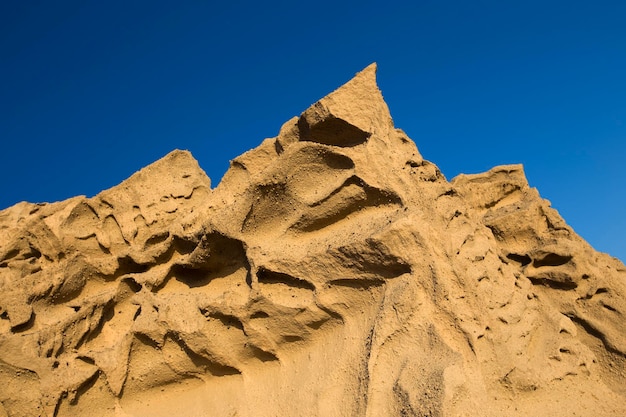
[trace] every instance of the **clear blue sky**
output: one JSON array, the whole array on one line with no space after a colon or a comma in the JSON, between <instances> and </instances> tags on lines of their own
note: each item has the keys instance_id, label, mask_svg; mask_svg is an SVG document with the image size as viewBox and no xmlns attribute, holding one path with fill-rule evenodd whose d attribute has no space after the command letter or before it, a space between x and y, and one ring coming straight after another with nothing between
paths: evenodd
<instances>
[{"instance_id":1,"label":"clear blue sky","mask_svg":"<svg viewBox=\"0 0 626 417\"><path fill-rule=\"evenodd\" d=\"M0 175L3 181L0 209L21 201L55 201L82 194L91 196L116 184L173 149L190 149L216 186L232 158L276 134L282 123L343 83L371 62L379 62L378 81L397 125L408 133L425 157L438 165L449 180L459 173L477 173L499 164L523 163L530 182L559 211L570 225L597 249L626 260L626 1L363 1L265 2L210 1L4 1L0 6Z\"/></svg>"}]
</instances>

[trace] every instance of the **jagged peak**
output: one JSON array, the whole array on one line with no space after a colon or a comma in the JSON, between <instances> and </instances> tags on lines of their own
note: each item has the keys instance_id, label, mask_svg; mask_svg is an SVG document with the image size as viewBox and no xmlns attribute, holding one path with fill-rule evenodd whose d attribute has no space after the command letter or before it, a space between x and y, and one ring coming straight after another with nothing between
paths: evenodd
<instances>
[{"instance_id":1,"label":"jagged peak","mask_svg":"<svg viewBox=\"0 0 626 417\"><path fill-rule=\"evenodd\" d=\"M287 145L296 141L309 141L343 147L351 147L364 143L373 135L385 137L393 127L393 122L388 107L376 82L377 64L372 63L354 76L350 81L316 102L307 109L297 118L292 119L283 125L279 138L281 145Z\"/></svg>"}]
</instances>

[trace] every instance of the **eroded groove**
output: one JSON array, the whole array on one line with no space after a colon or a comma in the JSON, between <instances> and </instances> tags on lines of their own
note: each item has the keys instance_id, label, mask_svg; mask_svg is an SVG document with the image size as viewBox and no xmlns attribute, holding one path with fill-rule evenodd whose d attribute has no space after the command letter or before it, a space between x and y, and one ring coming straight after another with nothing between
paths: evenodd
<instances>
[{"instance_id":1,"label":"eroded groove","mask_svg":"<svg viewBox=\"0 0 626 417\"><path fill-rule=\"evenodd\" d=\"M569 281L557 281L545 278L535 277L527 277L533 285L540 285L548 287L559 290L572 290L578 287L577 282Z\"/></svg>"},{"instance_id":2,"label":"eroded groove","mask_svg":"<svg viewBox=\"0 0 626 417\"><path fill-rule=\"evenodd\" d=\"M198 288L209 284L212 279L211 274L206 271L193 269L180 265L173 265L163 282L156 290L159 290L167 285L167 284L171 279L175 279L180 282L191 288Z\"/></svg>"},{"instance_id":3,"label":"eroded groove","mask_svg":"<svg viewBox=\"0 0 626 417\"><path fill-rule=\"evenodd\" d=\"M323 311L330 316L330 318L337 320L342 323L344 322L344 319L342 315L336 311L330 308L325 306L318 303L317 306L319 308ZM320 320L317 322L321 322L320 326L324 323L330 319L322 319L324 320ZM313 322L307 326L315 329L316 327L313 326Z\"/></svg>"},{"instance_id":4,"label":"eroded groove","mask_svg":"<svg viewBox=\"0 0 626 417\"><path fill-rule=\"evenodd\" d=\"M592 293L591 292L582 297L580 297L576 300L589 300L593 298L594 296L605 293L609 293L608 289L603 287L601 287L597 289Z\"/></svg>"},{"instance_id":5,"label":"eroded groove","mask_svg":"<svg viewBox=\"0 0 626 417\"><path fill-rule=\"evenodd\" d=\"M76 357L77 360L80 360L86 363L91 365L95 365L95 361L90 357L82 355Z\"/></svg>"},{"instance_id":6,"label":"eroded groove","mask_svg":"<svg viewBox=\"0 0 626 417\"><path fill-rule=\"evenodd\" d=\"M326 202L334 196L342 192L342 190L351 185L355 185L364 190L367 195L367 190L370 190L371 197L377 197L386 203L392 203L401 204L401 200L394 192L386 191L367 185L360 177L353 175L347 179L339 188L326 197L325 197L314 204L314 206L319 206Z\"/></svg>"},{"instance_id":7,"label":"eroded groove","mask_svg":"<svg viewBox=\"0 0 626 417\"><path fill-rule=\"evenodd\" d=\"M297 278L285 273L277 272L269 270L263 267L260 267L257 272L258 282L264 284L282 284L286 285L290 287L304 289L314 291L315 289L314 285L307 281Z\"/></svg>"},{"instance_id":8,"label":"eroded groove","mask_svg":"<svg viewBox=\"0 0 626 417\"><path fill-rule=\"evenodd\" d=\"M343 222L351 214L369 208L383 207L392 205L401 206L403 201L393 192L383 190L367 185L363 180L356 176L352 176L345 181L337 190L333 191L330 195L314 203L289 229L306 232L313 232L335 224Z\"/></svg>"},{"instance_id":9,"label":"eroded groove","mask_svg":"<svg viewBox=\"0 0 626 417\"><path fill-rule=\"evenodd\" d=\"M502 187L506 188L503 193L503 194L499 196L499 198L484 205L485 208L489 209L494 207L504 200L506 198L516 192L521 190L521 187L517 185L513 184L506 184Z\"/></svg>"},{"instance_id":10,"label":"eroded groove","mask_svg":"<svg viewBox=\"0 0 626 417\"><path fill-rule=\"evenodd\" d=\"M250 319L259 319L268 318L269 316L269 314L263 311L256 311L258 312L254 312L250 317Z\"/></svg>"},{"instance_id":11,"label":"eroded groove","mask_svg":"<svg viewBox=\"0 0 626 417\"><path fill-rule=\"evenodd\" d=\"M16 333L24 332L33 328L35 321L35 314L32 310L30 316L28 320L16 325L12 326L11 325L11 330Z\"/></svg>"},{"instance_id":12,"label":"eroded groove","mask_svg":"<svg viewBox=\"0 0 626 417\"><path fill-rule=\"evenodd\" d=\"M137 262L129 256L124 256L126 257L118 258L118 268L114 275L115 279L116 278L123 275L136 274L147 272L150 268L150 265L141 264Z\"/></svg>"},{"instance_id":13,"label":"eroded groove","mask_svg":"<svg viewBox=\"0 0 626 417\"><path fill-rule=\"evenodd\" d=\"M187 254L192 253L197 246L199 241L201 240L201 236L195 236L192 238L184 238L179 236L173 235L172 245L175 251L181 254Z\"/></svg>"},{"instance_id":14,"label":"eroded groove","mask_svg":"<svg viewBox=\"0 0 626 417\"><path fill-rule=\"evenodd\" d=\"M127 277L122 279L122 283L126 284L127 287L134 293L141 291L142 287L142 285L137 282L134 278L130 277Z\"/></svg>"},{"instance_id":15,"label":"eroded groove","mask_svg":"<svg viewBox=\"0 0 626 417\"><path fill-rule=\"evenodd\" d=\"M150 347L154 349L160 349L162 344L161 343L154 340L149 336L143 333L139 332L135 332L134 331L133 336L139 343L141 343L146 346Z\"/></svg>"},{"instance_id":16,"label":"eroded groove","mask_svg":"<svg viewBox=\"0 0 626 417\"><path fill-rule=\"evenodd\" d=\"M21 251L17 248L13 248L4 254L1 260L3 261L7 261L17 256L20 252Z\"/></svg>"},{"instance_id":17,"label":"eroded groove","mask_svg":"<svg viewBox=\"0 0 626 417\"><path fill-rule=\"evenodd\" d=\"M304 339L302 336L296 335L284 335L283 337L282 335L282 340L287 343L293 343L301 341L305 340Z\"/></svg>"},{"instance_id":18,"label":"eroded groove","mask_svg":"<svg viewBox=\"0 0 626 417\"><path fill-rule=\"evenodd\" d=\"M571 261L573 257L570 255L561 255L554 253L548 253L543 256L535 258L533 261L533 266L537 268L547 266L560 266L565 264Z\"/></svg>"},{"instance_id":19,"label":"eroded groove","mask_svg":"<svg viewBox=\"0 0 626 417\"><path fill-rule=\"evenodd\" d=\"M275 140L274 143L274 145L275 151L277 155L281 155L284 151L284 149L282 145L280 144L279 140Z\"/></svg>"},{"instance_id":20,"label":"eroded groove","mask_svg":"<svg viewBox=\"0 0 626 417\"><path fill-rule=\"evenodd\" d=\"M41 251L35 247L31 244L30 245L29 243L28 248L24 254L24 259L28 259L33 258L37 259L41 258Z\"/></svg>"},{"instance_id":21,"label":"eroded groove","mask_svg":"<svg viewBox=\"0 0 626 417\"><path fill-rule=\"evenodd\" d=\"M293 161L300 166L304 166L312 164L319 165L335 170L347 170L355 168L354 162L351 158L328 147L316 144L311 144L299 150L296 154L292 156Z\"/></svg>"},{"instance_id":22,"label":"eroded groove","mask_svg":"<svg viewBox=\"0 0 626 417\"><path fill-rule=\"evenodd\" d=\"M330 321L330 317L326 317L315 321L306 323L306 326L314 330L318 330L319 329L326 323ZM341 317L339 317L338 320L342 321Z\"/></svg>"},{"instance_id":23,"label":"eroded groove","mask_svg":"<svg viewBox=\"0 0 626 417\"><path fill-rule=\"evenodd\" d=\"M168 263L173 258L175 254L186 255L192 253L200 241L200 237L192 238L182 238L173 234L172 239L166 249L145 263L141 263L140 265L145 265L148 269L155 265L160 265ZM144 249L151 249L158 244L155 244L149 245L144 245ZM114 278L125 274L117 272L115 272ZM168 238L164 238L163 242L166 242ZM168 237L170 236L168 232Z\"/></svg>"},{"instance_id":24,"label":"eroded groove","mask_svg":"<svg viewBox=\"0 0 626 417\"><path fill-rule=\"evenodd\" d=\"M245 254L245 250L243 244L240 240L234 239L217 232L211 232L203 236L198 244L192 250L188 261L182 265L185 269L205 271L214 273L226 269L237 269L243 266L248 266L248 262Z\"/></svg>"},{"instance_id":25,"label":"eroded groove","mask_svg":"<svg viewBox=\"0 0 626 417\"><path fill-rule=\"evenodd\" d=\"M98 313L98 306L92 306L92 312L84 316L83 320L88 320L92 319L94 314L99 314L96 327L91 330L91 325L84 333L72 348L76 349L97 337L102 331L106 323L113 319L115 312L115 304L112 299L101 307L101 311Z\"/></svg>"},{"instance_id":26,"label":"eroded groove","mask_svg":"<svg viewBox=\"0 0 626 417\"><path fill-rule=\"evenodd\" d=\"M166 232L159 233L148 238L145 243L144 247L147 247L159 244L160 243L164 242L169 238L170 234L169 232L165 231Z\"/></svg>"},{"instance_id":27,"label":"eroded groove","mask_svg":"<svg viewBox=\"0 0 626 417\"><path fill-rule=\"evenodd\" d=\"M249 210L242 223L241 230L243 232L258 231L260 229L271 229L281 222L284 217L288 216L291 212L291 206L294 202L293 197L285 182L281 181L270 180L270 181L259 184L255 187L254 194L254 198Z\"/></svg>"},{"instance_id":28,"label":"eroded groove","mask_svg":"<svg viewBox=\"0 0 626 417\"><path fill-rule=\"evenodd\" d=\"M244 330L244 326L242 322L235 316L222 313L218 312L209 312L205 310L201 309L201 312L205 317L215 319L219 321L228 328L233 327L237 328L243 332Z\"/></svg>"},{"instance_id":29,"label":"eroded groove","mask_svg":"<svg viewBox=\"0 0 626 417\"><path fill-rule=\"evenodd\" d=\"M503 231L501 231L498 227L494 225L486 224L486 226L492 233L496 240L501 241L505 239L505 235Z\"/></svg>"},{"instance_id":30,"label":"eroded groove","mask_svg":"<svg viewBox=\"0 0 626 417\"><path fill-rule=\"evenodd\" d=\"M366 290L374 287L378 287L384 285L384 280L380 279L337 279L329 282L330 285L345 287L362 290Z\"/></svg>"},{"instance_id":31,"label":"eroded groove","mask_svg":"<svg viewBox=\"0 0 626 417\"><path fill-rule=\"evenodd\" d=\"M368 279L377 278L395 278L407 273L411 273L411 266L403 259L393 254L389 250L382 242L372 239L366 239L366 246L356 245L345 246L329 251L330 255L343 262L348 262L352 264L354 269L362 272L371 275Z\"/></svg>"},{"instance_id":32,"label":"eroded groove","mask_svg":"<svg viewBox=\"0 0 626 417\"><path fill-rule=\"evenodd\" d=\"M258 359L263 362L278 361L278 357L274 354L270 352L264 350L256 346L250 346L250 349L253 355Z\"/></svg>"},{"instance_id":33,"label":"eroded groove","mask_svg":"<svg viewBox=\"0 0 626 417\"><path fill-rule=\"evenodd\" d=\"M445 196L450 197L454 197L459 196L459 194L457 190L453 188L451 188L446 191L438 196L437 199L438 199Z\"/></svg>"},{"instance_id":34,"label":"eroded groove","mask_svg":"<svg viewBox=\"0 0 626 417\"><path fill-rule=\"evenodd\" d=\"M352 147L366 142L370 138L370 133L364 131L342 119L330 116L325 119L311 126L303 116L297 122L300 133L300 138L304 141L310 141L328 145L343 147Z\"/></svg>"},{"instance_id":35,"label":"eroded groove","mask_svg":"<svg viewBox=\"0 0 626 417\"><path fill-rule=\"evenodd\" d=\"M69 403L73 405L77 404L81 396L91 389L95 384L99 378L101 370L100 372L99 370L94 372L91 376L81 383L76 390L76 392L70 400Z\"/></svg>"},{"instance_id":36,"label":"eroded groove","mask_svg":"<svg viewBox=\"0 0 626 417\"><path fill-rule=\"evenodd\" d=\"M603 307L608 310L619 314L621 313L614 307L601 301L600 304Z\"/></svg>"},{"instance_id":37,"label":"eroded groove","mask_svg":"<svg viewBox=\"0 0 626 417\"><path fill-rule=\"evenodd\" d=\"M194 365L198 368L203 369L211 373L212 375L217 376L240 375L242 372L238 369L232 366L213 361L198 353L189 347L179 335L170 333L166 336L175 342L188 356Z\"/></svg>"},{"instance_id":38,"label":"eroded groove","mask_svg":"<svg viewBox=\"0 0 626 417\"><path fill-rule=\"evenodd\" d=\"M520 264L522 265L520 266L525 266L531 263L531 258L527 255L522 255L514 253L510 253L506 255L506 259L507 258Z\"/></svg>"},{"instance_id":39,"label":"eroded groove","mask_svg":"<svg viewBox=\"0 0 626 417\"><path fill-rule=\"evenodd\" d=\"M250 267L241 241L227 237L218 233L211 233L204 236L193 250L188 260L183 263L173 265L164 282L161 287L168 281L173 278L186 285L191 288L201 287L209 284L213 279L230 275L238 270L243 268L250 272Z\"/></svg>"},{"instance_id":40,"label":"eroded groove","mask_svg":"<svg viewBox=\"0 0 626 417\"><path fill-rule=\"evenodd\" d=\"M345 155L339 153L333 152L327 150L320 152L317 150L320 160L330 168L337 170L346 170L355 168L354 162L351 158Z\"/></svg>"},{"instance_id":41,"label":"eroded groove","mask_svg":"<svg viewBox=\"0 0 626 417\"><path fill-rule=\"evenodd\" d=\"M566 313L565 315L570 318L573 322L577 324L583 329L590 335L600 340L607 351L624 358L626 358L626 352L623 352L614 347L607 339L604 333L598 329L592 324L588 321L580 317L570 313L568 314Z\"/></svg>"}]
</instances>

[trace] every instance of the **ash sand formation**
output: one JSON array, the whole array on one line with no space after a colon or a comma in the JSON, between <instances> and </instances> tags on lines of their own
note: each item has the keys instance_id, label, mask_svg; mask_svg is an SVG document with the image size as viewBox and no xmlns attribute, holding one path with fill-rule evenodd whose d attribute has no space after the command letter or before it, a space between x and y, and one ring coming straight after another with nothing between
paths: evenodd
<instances>
[{"instance_id":1,"label":"ash sand formation","mask_svg":"<svg viewBox=\"0 0 626 417\"><path fill-rule=\"evenodd\" d=\"M218 187L211 189L209 179L187 151L175 151L93 198L79 197L51 204L21 203L0 212L0 416L551 416L626 416L626 268L620 261L592 249L526 181L521 165L499 166L483 174L459 176L448 182L434 164L423 159L412 141L394 125L375 80L376 67L372 64L343 86L284 124L277 136L235 159Z\"/></svg>"}]
</instances>

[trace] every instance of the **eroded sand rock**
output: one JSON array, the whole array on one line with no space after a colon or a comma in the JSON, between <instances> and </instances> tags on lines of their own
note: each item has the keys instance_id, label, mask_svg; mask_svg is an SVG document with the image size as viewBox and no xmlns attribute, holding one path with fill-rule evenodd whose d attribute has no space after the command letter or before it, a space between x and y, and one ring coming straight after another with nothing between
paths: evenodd
<instances>
[{"instance_id":1,"label":"eroded sand rock","mask_svg":"<svg viewBox=\"0 0 626 417\"><path fill-rule=\"evenodd\" d=\"M376 82L374 64L283 126L278 136L233 160L225 177L216 189L189 153L176 150L115 187L92 198L78 197L54 204L19 204L0 212L0 416L185 416L611 416L626 415L626 347L625 324L626 267L615 258L593 251L527 183L521 165L499 166L484 174L460 176L448 182L433 164L423 159L412 141L394 125Z\"/></svg>"}]
</instances>

